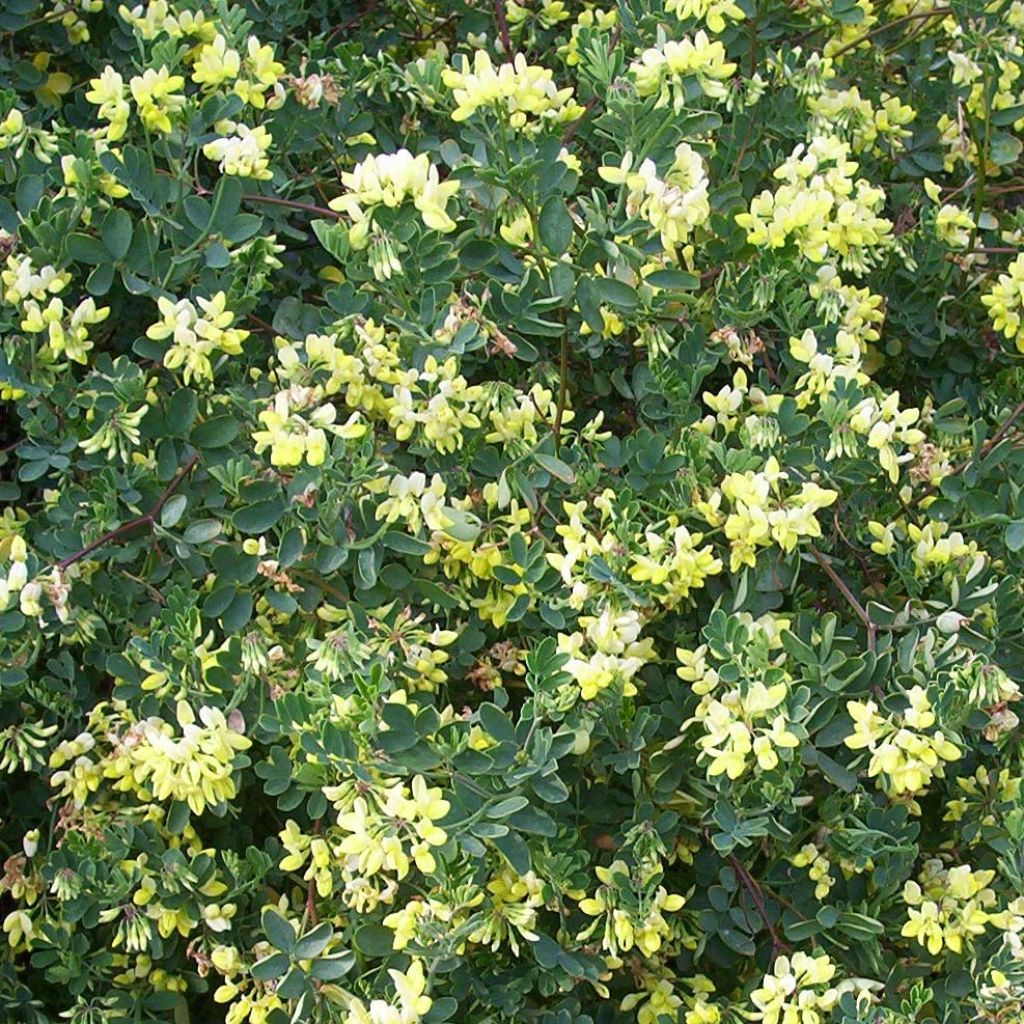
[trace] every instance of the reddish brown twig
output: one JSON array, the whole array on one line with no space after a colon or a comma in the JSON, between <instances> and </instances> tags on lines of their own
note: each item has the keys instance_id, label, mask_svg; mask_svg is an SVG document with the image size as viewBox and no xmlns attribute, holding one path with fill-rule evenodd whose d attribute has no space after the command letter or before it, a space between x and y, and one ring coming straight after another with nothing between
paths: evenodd
<instances>
[{"instance_id":1,"label":"reddish brown twig","mask_svg":"<svg viewBox=\"0 0 1024 1024\"><path fill-rule=\"evenodd\" d=\"M728 860L750 895L771 939L773 947L773 956L782 951L788 951L790 946L779 936L768 913L760 887L755 879L751 876L742 863L734 854L728 854Z\"/></svg>"},{"instance_id":2,"label":"reddish brown twig","mask_svg":"<svg viewBox=\"0 0 1024 1024\"><path fill-rule=\"evenodd\" d=\"M504 0L495 0L494 5L499 35L506 56L511 56L511 43L508 26L506 7Z\"/></svg>"},{"instance_id":3,"label":"reddish brown twig","mask_svg":"<svg viewBox=\"0 0 1024 1024\"><path fill-rule=\"evenodd\" d=\"M305 911L310 923L315 927L318 923L318 917L315 905L315 876L309 879L307 884L306 903ZM317 818L313 823L313 835L319 835L321 831L321 825L322 819Z\"/></svg>"},{"instance_id":4,"label":"reddish brown twig","mask_svg":"<svg viewBox=\"0 0 1024 1024\"><path fill-rule=\"evenodd\" d=\"M572 140L586 118L596 105L599 97L595 94L584 105L583 112L573 121L569 124L562 136L562 144L567 145ZM616 25L610 36L607 49L609 55L613 52L618 43L621 36L621 25Z\"/></svg>"},{"instance_id":5,"label":"reddish brown twig","mask_svg":"<svg viewBox=\"0 0 1024 1024\"><path fill-rule=\"evenodd\" d=\"M355 26L362 20L368 17L379 5L379 0L369 0L369 2L365 3L359 13L354 15L345 21L333 27L325 38L325 44L329 44L336 36L345 32L349 29Z\"/></svg>"},{"instance_id":6,"label":"reddish brown twig","mask_svg":"<svg viewBox=\"0 0 1024 1024\"><path fill-rule=\"evenodd\" d=\"M877 629L867 612L847 585L835 571L823 554L812 544L807 547L822 569L842 594L864 624L867 634L867 642L869 651L875 651Z\"/></svg>"},{"instance_id":7,"label":"reddish brown twig","mask_svg":"<svg viewBox=\"0 0 1024 1024\"><path fill-rule=\"evenodd\" d=\"M80 550L58 562L58 567L61 571L65 570L71 565L83 559L106 544L143 526L151 527L156 521L166 503L195 466L199 459L199 453L193 453L185 464L168 486L150 511L106 533Z\"/></svg>"},{"instance_id":8,"label":"reddish brown twig","mask_svg":"<svg viewBox=\"0 0 1024 1024\"><path fill-rule=\"evenodd\" d=\"M943 17L951 13L951 7L939 7L928 11L914 12L891 21L877 26L838 49L831 54L833 59L837 58L890 29L904 23L924 18Z\"/></svg>"},{"instance_id":9,"label":"reddish brown twig","mask_svg":"<svg viewBox=\"0 0 1024 1024\"><path fill-rule=\"evenodd\" d=\"M241 198L243 202L268 204L307 212L336 220L340 219L341 215L328 208L293 200L257 194L244 194ZM208 196L212 194L210 190L203 188L197 190L197 194L201 196Z\"/></svg>"},{"instance_id":10,"label":"reddish brown twig","mask_svg":"<svg viewBox=\"0 0 1024 1024\"><path fill-rule=\"evenodd\" d=\"M1024 412L1024 402L1020 402L1011 412L1007 418L988 441L980 448L977 459L983 460L1005 437L1012 426ZM975 458L970 458L952 468L946 476L958 476L975 462ZM938 489L936 485L928 485L914 499L914 504L918 504L923 500L935 493Z\"/></svg>"}]
</instances>

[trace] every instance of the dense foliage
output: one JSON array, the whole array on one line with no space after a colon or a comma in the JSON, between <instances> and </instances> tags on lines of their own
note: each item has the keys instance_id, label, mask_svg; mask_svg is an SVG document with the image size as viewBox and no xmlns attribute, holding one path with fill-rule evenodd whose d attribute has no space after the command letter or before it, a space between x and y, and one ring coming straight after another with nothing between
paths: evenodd
<instances>
[{"instance_id":1,"label":"dense foliage","mask_svg":"<svg viewBox=\"0 0 1024 1024\"><path fill-rule=\"evenodd\" d=\"M1024 220L1020 130L1024 125L1023 0L376 0L148 0L6 0L0 6L0 631L0 1016L5 1023L343 1024L916 1024L1024 1021L1024 743L1018 719L1024 670Z\"/></svg>"}]
</instances>

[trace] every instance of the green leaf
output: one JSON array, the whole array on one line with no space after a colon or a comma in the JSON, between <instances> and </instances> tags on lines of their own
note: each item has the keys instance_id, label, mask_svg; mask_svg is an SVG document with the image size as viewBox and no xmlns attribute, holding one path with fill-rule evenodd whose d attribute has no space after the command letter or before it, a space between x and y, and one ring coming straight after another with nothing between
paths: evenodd
<instances>
[{"instance_id":1,"label":"green leaf","mask_svg":"<svg viewBox=\"0 0 1024 1024\"><path fill-rule=\"evenodd\" d=\"M422 556L432 549L430 544L424 541L396 531L389 531L382 536L384 546L398 553L411 556Z\"/></svg>"},{"instance_id":2,"label":"green leaf","mask_svg":"<svg viewBox=\"0 0 1024 1024\"><path fill-rule=\"evenodd\" d=\"M1024 520L1017 520L1007 525L1005 532L1005 542L1008 549L1012 552L1016 552L1024 548Z\"/></svg>"},{"instance_id":3,"label":"green leaf","mask_svg":"<svg viewBox=\"0 0 1024 1024\"><path fill-rule=\"evenodd\" d=\"M188 803L184 801L176 800L172 802L167 814L165 824L168 831L174 835L180 835L190 821L191 813Z\"/></svg>"},{"instance_id":4,"label":"green leaf","mask_svg":"<svg viewBox=\"0 0 1024 1024\"><path fill-rule=\"evenodd\" d=\"M73 233L68 236L66 243L68 255L74 260L78 262L95 265L102 264L109 260L109 254L105 245L97 239L82 233Z\"/></svg>"},{"instance_id":5,"label":"green leaf","mask_svg":"<svg viewBox=\"0 0 1024 1024\"><path fill-rule=\"evenodd\" d=\"M296 999L303 995L307 984L304 974L298 967L293 967L278 985L275 993L283 999ZM308 1016L304 1018L299 1018L309 1020Z\"/></svg>"},{"instance_id":6,"label":"green leaf","mask_svg":"<svg viewBox=\"0 0 1024 1024\"><path fill-rule=\"evenodd\" d=\"M515 729L507 714L492 703L484 703L478 710L478 715L481 725L488 734L498 741L515 742Z\"/></svg>"},{"instance_id":7,"label":"green leaf","mask_svg":"<svg viewBox=\"0 0 1024 1024\"><path fill-rule=\"evenodd\" d=\"M161 526L168 529L174 526L181 518L185 510L187 503L187 496L182 494L175 494L164 504L160 518Z\"/></svg>"},{"instance_id":8,"label":"green leaf","mask_svg":"<svg viewBox=\"0 0 1024 1024\"><path fill-rule=\"evenodd\" d=\"M208 542L217 537L222 532L222 524L216 519L202 519L192 523L185 529L182 539L188 544L200 544Z\"/></svg>"},{"instance_id":9,"label":"green leaf","mask_svg":"<svg viewBox=\"0 0 1024 1024\"><path fill-rule=\"evenodd\" d=\"M600 307L600 299L593 278L584 275L578 281L576 291L576 299L581 315L591 330L600 335L604 329L604 322Z\"/></svg>"},{"instance_id":10,"label":"green leaf","mask_svg":"<svg viewBox=\"0 0 1024 1024\"><path fill-rule=\"evenodd\" d=\"M383 925L376 923L369 923L362 926L354 933L354 945L366 956L377 958L388 956L394 951L392 931Z\"/></svg>"},{"instance_id":11,"label":"green leaf","mask_svg":"<svg viewBox=\"0 0 1024 1024\"><path fill-rule=\"evenodd\" d=\"M510 832L504 836L496 837L491 841L504 857L515 871L522 875L531 870L531 859L529 849L526 843L518 833Z\"/></svg>"},{"instance_id":12,"label":"green leaf","mask_svg":"<svg viewBox=\"0 0 1024 1024\"><path fill-rule=\"evenodd\" d=\"M349 240L348 229L337 221L315 220L310 223L314 233L324 249L340 263L344 264L347 260L351 250Z\"/></svg>"},{"instance_id":13,"label":"green leaf","mask_svg":"<svg viewBox=\"0 0 1024 1024\"><path fill-rule=\"evenodd\" d=\"M575 474L571 467L560 459L540 452L535 452L534 457L538 464L542 466L547 472L566 483L571 485L575 480Z\"/></svg>"},{"instance_id":14,"label":"green leaf","mask_svg":"<svg viewBox=\"0 0 1024 1024\"><path fill-rule=\"evenodd\" d=\"M281 518L285 510L284 504L278 500L265 500L256 502L239 510L233 515L232 520L234 527L242 533L251 534L261 534L272 528Z\"/></svg>"},{"instance_id":15,"label":"green leaf","mask_svg":"<svg viewBox=\"0 0 1024 1024\"><path fill-rule=\"evenodd\" d=\"M254 963L250 972L254 980L265 982L281 977L289 968L290 962L288 955L282 952L276 952Z\"/></svg>"},{"instance_id":16,"label":"green leaf","mask_svg":"<svg viewBox=\"0 0 1024 1024\"><path fill-rule=\"evenodd\" d=\"M488 807L486 811L487 816L492 819L497 820L508 817L525 807L529 805L529 800L525 797L519 795L506 798Z\"/></svg>"},{"instance_id":17,"label":"green leaf","mask_svg":"<svg viewBox=\"0 0 1024 1024\"><path fill-rule=\"evenodd\" d=\"M132 239L132 223L130 215L123 209L116 208L109 211L102 223L100 230L101 237L107 250L115 260L123 259L128 252Z\"/></svg>"},{"instance_id":18,"label":"green leaf","mask_svg":"<svg viewBox=\"0 0 1024 1024\"><path fill-rule=\"evenodd\" d=\"M990 144L989 155L992 162L998 166L1009 166L1015 164L1024 150L1024 142L1014 135L1003 132L998 132L993 135Z\"/></svg>"},{"instance_id":19,"label":"green leaf","mask_svg":"<svg viewBox=\"0 0 1024 1024\"><path fill-rule=\"evenodd\" d=\"M241 424L233 416L227 415L213 417L198 425L193 429L190 439L192 444L198 448L207 449L219 448L227 445L237 437L241 429Z\"/></svg>"},{"instance_id":20,"label":"green leaf","mask_svg":"<svg viewBox=\"0 0 1024 1024\"><path fill-rule=\"evenodd\" d=\"M564 201L559 196L551 196L545 202L539 214L538 227L541 242L549 252L556 256L562 255L569 247L572 241L574 226Z\"/></svg>"},{"instance_id":21,"label":"green leaf","mask_svg":"<svg viewBox=\"0 0 1024 1024\"><path fill-rule=\"evenodd\" d=\"M291 924L273 908L267 907L262 914L261 921L263 929L270 943L277 949L285 953L291 952L296 942L296 936Z\"/></svg>"},{"instance_id":22,"label":"green leaf","mask_svg":"<svg viewBox=\"0 0 1024 1024\"><path fill-rule=\"evenodd\" d=\"M333 929L328 922L323 922L299 938L292 951L295 958L304 960L315 958L321 954L333 937Z\"/></svg>"},{"instance_id":23,"label":"green leaf","mask_svg":"<svg viewBox=\"0 0 1024 1024\"><path fill-rule=\"evenodd\" d=\"M25 217L32 213L39 204L45 191L45 182L41 175L30 174L21 177L15 191L15 201L18 213Z\"/></svg>"},{"instance_id":24,"label":"green leaf","mask_svg":"<svg viewBox=\"0 0 1024 1024\"><path fill-rule=\"evenodd\" d=\"M98 265L91 271L86 281L86 289L92 296L99 297L107 294L113 282L116 268L112 262L107 262Z\"/></svg>"},{"instance_id":25,"label":"green leaf","mask_svg":"<svg viewBox=\"0 0 1024 1024\"><path fill-rule=\"evenodd\" d=\"M315 960L310 971L311 976L321 981L335 981L343 977L350 972L355 963L355 955L349 951L343 951Z\"/></svg>"},{"instance_id":26,"label":"green leaf","mask_svg":"<svg viewBox=\"0 0 1024 1024\"><path fill-rule=\"evenodd\" d=\"M696 275L683 271L672 269L659 270L649 274L644 278L645 282L662 289L677 290L694 290L700 287L700 280Z\"/></svg>"},{"instance_id":27,"label":"green leaf","mask_svg":"<svg viewBox=\"0 0 1024 1024\"><path fill-rule=\"evenodd\" d=\"M634 309L638 303L638 297L635 289L626 283L613 278L603 277L595 277L594 282L594 287L600 301L625 309Z\"/></svg>"}]
</instances>

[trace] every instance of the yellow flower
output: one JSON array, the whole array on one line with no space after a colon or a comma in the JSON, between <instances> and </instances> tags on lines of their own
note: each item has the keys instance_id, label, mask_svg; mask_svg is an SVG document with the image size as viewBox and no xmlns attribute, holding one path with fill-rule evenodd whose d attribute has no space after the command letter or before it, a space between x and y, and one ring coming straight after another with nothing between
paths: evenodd
<instances>
[{"instance_id":1,"label":"yellow flower","mask_svg":"<svg viewBox=\"0 0 1024 1024\"><path fill-rule=\"evenodd\" d=\"M353 222L349 237L355 249L362 248L367 242L374 209L380 205L394 209L410 198L428 228L447 233L457 226L446 211L447 201L459 191L459 181L440 182L437 167L431 164L426 153L415 156L405 148L394 153L367 157L350 172L342 173L342 183L347 191L329 204L331 209L345 213Z\"/></svg>"},{"instance_id":2,"label":"yellow flower","mask_svg":"<svg viewBox=\"0 0 1024 1024\"><path fill-rule=\"evenodd\" d=\"M158 71L148 67L143 74L132 78L130 82L130 90L137 106L139 115L147 129L165 134L170 133L172 126L170 116L180 111L185 105L185 97L180 92L184 85L184 78L179 75L171 75L166 66L161 66Z\"/></svg>"},{"instance_id":3,"label":"yellow flower","mask_svg":"<svg viewBox=\"0 0 1024 1024\"><path fill-rule=\"evenodd\" d=\"M156 302L163 319L146 330L147 337L157 341L172 338L172 343L164 355L163 364L171 370L183 367L183 377L186 385L194 379L213 381L212 355L218 351L230 356L242 354L241 344L251 332L232 327L235 315L226 308L227 296L222 290L209 298L198 297L195 304L185 298L175 303L162 295Z\"/></svg>"},{"instance_id":4,"label":"yellow flower","mask_svg":"<svg viewBox=\"0 0 1024 1024\"><path fill-rule=\"evenodd\" d=\"M635 81L637 92L641 97L658 95L657 106L666 106L671 98L677 111L687 103L685 84L687 79L694 78L706 96L716 99L724 98L727 92L725 83L735 72L736 64L726 60L725 48L719 40L711 41L704 30L698 30L692 38L685 38L680 41L669 40L657 46L644 50L639 59L631 64L629 70Z\"/></svg>"},{"instance_id":5,"label":"yellow flower","mask_svg":"<svg viewBox=\"0 0 1024 1024\"><path fill-rule=\"evenodd\" d=\"M262 126L250 128L242 123L232 123L222 126L232 133L206 143L203 148L203 153L209 160L219 161L221 174L265 180L272 178L267 155L273 140L269 132Z\"/></svg>"},{"instance_id":6,"label":"yellow flower","mask_svg":"<svg viewBox=\"0 0 1024 1024\"><path fill-rule=\"evenodd\" d=\"M442 73L442 82L452 90L456 106L451 118L457 122L467 120L480 109L492 108L513 128L522 130L527 134L537 134L545 124L557 125L572 121L583 113L583 108L573 101L573 88L558 89L554 84L552 70L536 65L530 65L522 53L516 54L512 61L495 69L487 52L479 48L473 55L472 69L467 58L463 54L458 70L453 66Z\"/></svg>"},{"instance_id":7,"label":"yellow flower","mask_svg":"<svg viewBox=\"0 0 1024 1024\"><path fill-rule=\"evenodd\" d=\"M1013 259L1009 265L1005 274L1001 274L981 298L982 304L986 306L995 331L1002 333L1006 338L1015 342L1018 351L1024 352L1024 266L1024 252Z\"/></svg>"},{"instance_id":8,"label":"yellow flower","mask_svg":"<svg viewBox=\"0 0 1024 1024\"><path fill-rule=\"evenodd\" d=\"M224 803L234 797L233 762L235 754L251 746L251 741L230 727L221 711L210 707L201 707L198 725L189 705L179 704L178 717L181 735L176 737L174 727L158 718L151 718L141 724L140 742L128 750L123 775L137 786L149 788L157 800L177 800L186 802L195 814L202 814L207 806ZM122 774L122 766L118 764L107 769L112 778Z\"/></svg>"},{"instance_id":9,"label":"yellow flower","mask_svg":"<svg viewBox=\"0 0 1024 1024\"><path fill-rule=\"evenodd\" d=\"M947 869L940 860L932 859L925 863L918 881L909 880L904 885L903 898L908 907L908 919L900 933L905 937L913 939L935 956L945 948L960 955L976 936L983 934L989 922L999 925L1001 916L990 912L997 902L996 894L989 886L996 873L991 870L973 871L968 864Z\"/></svg>"},{"instance_id":10,"label":"yellow flower","mask_svg":"<svg viewBox=\"0 0 1024 1024\"><path fill-rule=\"evenodd\" d=\"M211 42L201 47L193 68L192 80L210 91L225 82L236 78L241 68L241 59L237 51L228 47L226 38L218 33Z\"/></svg>"},{"instance_id":11,"label":"yellow flower","mask_svg":"<svg viewBox=\"0 0 1024 1024\"><path fill-rule=\"evenodd\" d=\"M748 1015L750 1019L772 1024L822 1024L839 999L839 991L833 987L826 987L836 973L836 968L826 954L811 957L799 950L792 957L780 956L775 960L771 972L765 975L761 987L753 991L750 997L757 1010Z\"/></svg>"},{"instance_id":12,"label":"yellow flower","mask_svg":"<svg viewBox=\"0 0 1024 1024\"><path fill-rule=\"evenodd\" d=\"M89 102L99 106L98 116L110 123L106 129L106 136L109 141L114 142L122 138L125 133L130 112L130 105L124 95L125 86L122 76L112 66L107 65L99 77L90 81L91 89L85 93L85 97Z\"/></svg>"},{"instance_id":13,"label":"yellow flower","mask_svg":"<svg viewBox=\"0 0 1024 1024\"><path fill-rule=\"evenodd\" d=\"M294 386L277 394L270 405L259 414L259 419L266 429L253 431L252 437L257 455L270 447L272 465L283 467L299 466L304 460L311 466L321 465L325 461L328 451L327 431L343 439L355 439L364 435L367 428L357 413L353 413L345 423L335 426L337 410L333 404L318 405L321 397L320 389Z\"/></svg>"},{"instance_id":14,"label":"yellow flower","mask_svg":"<svg viewBox=\"0 0 1024 1024\"><path fill-rule=\"evenodd\" d=\"M720 34L726 29L726 19L733 21L742 21L745 17L744 12L734 0L669 0L666 4L666 14L675 13L678 20L697 19L703 20L712 33Z\"/></svg>"}]
</instances>

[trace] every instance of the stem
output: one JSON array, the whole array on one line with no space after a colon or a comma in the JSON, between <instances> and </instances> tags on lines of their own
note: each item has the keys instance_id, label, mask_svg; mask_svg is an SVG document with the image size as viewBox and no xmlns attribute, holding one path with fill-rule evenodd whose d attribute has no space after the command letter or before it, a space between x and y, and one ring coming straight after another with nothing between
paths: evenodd
<instances>
[{"instance_id":1,"label":"stem","mask_svg":"<svg viewBox=\"0 0 1024 1024\"><path fill-rule=\"evenodd\" d=\"M300 210L336 220L341 219L341 215L328 208L293 200L257 194L243 194L242 201L254 203L261 203L280 206L291 209ZM203 195L211 195L210 190L202 189L196 194Z\"/></svg>"},{"instance_id":2,"label":"stem","mask_svg":"<svg viewBox=\"0 0 1024 1024\"><path fill-rule=\"evenodd\" d=\"M867 634L868 650L873 652L875 648L876 634L876 627L865 610L851 590L835 571L822 553L813 544L808 546L809 550L822 569L836 586L864 624Z\"/></svg>"},{"instance_id":3,"label":"stem","mask_svg":"<svg viewBox=\"0 0 1024 1024\"><path fill-rule=\"evenodd\" d=\"M247 194L242 196L242 201L275 205L297 210L301 210L336 220L340 219L341 215L328 208L291 200L254 194Z\"/></svg>"},{"instance_id":4,"label":"stem","mask_svg":"<svg viewBox=\"0 0 1024 1024\"><path fill-rule=\"evenodd\" d=\"M318 923L318 918L315 904L316 886L315 876L309 879L307 885L306 902L305 913L308 918L311 925L315 927ZM313 835L319 835L321 831L322 819L318 818L313 823Z\"/></svg>"},{"instance_id":5,"label":"stem","mask_svg":"<svg viewBox=\"0 0 1024 1024\"><path fill-rule=\"evenodd\" d=\"M494 5L499 34L506 56L511 57L512 50L508 27L506 7L504 0L495 0Z\"/></svg>"},{"instance_id":6,"label":"stem","mask_svg":"<svg viewBox=\"0 0 1024 1024\"><path fill-rule=\"evenodd\" d=\"M749 45L748 78L753 79L757 71L758 49L758 21L759 13L757 4L755 0L753 16L750 18L748 27L749 37Z\"/></svg>"},{"instance_id":7,"label":"stem","mask_svg":"<svg viewBox=\"0 0 1024 1024\"><path fill-rule=\"evenodd\" d=\"M984 459L1006 435L1015 422L1024 414L1024 400L1011 411L1007 418L988 441L980 449L977 457L978 461ZM971 466L976 460L972 457L959 464L951 469L948 476L957 476ZM914 499L914 504L918 504L923 500L935 493L938 488L934 485L929 485Z\"/></svg>"},{"instance_id":8,"label":"stem","mask_svg":"<svg viewBox=\"0 0 1024 1024\"><path fill-rule=\"evenodd\" d=\"M559 375L559 391L553 428L555 453L558 454L560 447L560 437L563 418L567 402L568 388L568 368L569 352L568 333L565 313L563 309L563 331L560 344Z\"/></svg>"},{"instance_id":9,"label":"stem","mask_svg":"<svg viewBox=\"0 0 1024 1024\"><path fill-rule=\"evenodd\" d=\"M847 44L841 47L831 55L833 59L837 58L893 27L914 20L948 15L953 11L948 7L942 7L927 11L911 13L887 23L878 26Z\"/></svg>"},{"instance_id":10,"label":"stem","mask_svg":"<svg viewBox=\"0 0 1024 1024\"><path fill-rule=\"evenodd\" d=\"M984 104L984 120L982 138L974 140L978 151L974 203L974 224L971 231L970 248L974 248L978 240L979 225L984 207L991 125L991 99L989 85L988 66L986 62L982 84Z\"/></svg>"},{"instance_id":11,"label":"stem","mask_svg":"<svg viewBox=\"0 0 1024 1024\"><path fill-rule=\"evenodd\" d=\"M756 880L752 877L739 859L734 854L728 854L728 860L749 893L768 932L773 946L773 956L780 951L788 951L789 947L778 934L768 914L761 889Z\"/></svg>"},{"instance_id":12,"label":"stem","mask_svg":"<svg viewBox=\"0 0 1024 1024\"><path fill-rule=\"evenodd\" d=\"M69 566L81 560L111 541L123 536L143 526L152 527L166 503L189 474L199 460L199 455L197 451L189 459L167 487L150 511L106 533L80 550L58 562L57 567L62 571L66 570Z\"/></svg>"}]
</instances>

